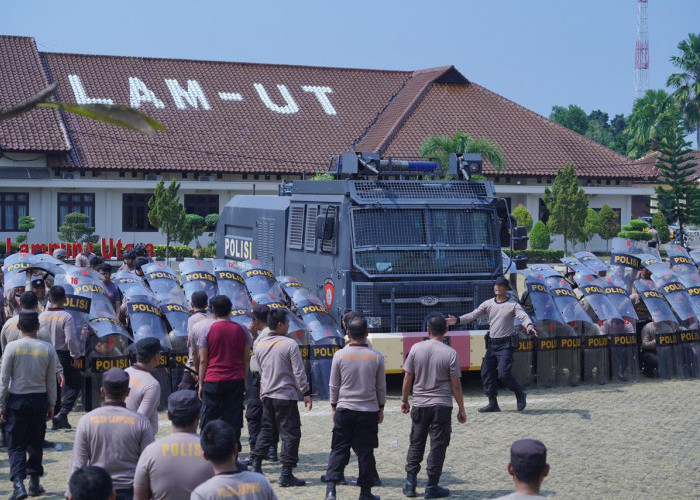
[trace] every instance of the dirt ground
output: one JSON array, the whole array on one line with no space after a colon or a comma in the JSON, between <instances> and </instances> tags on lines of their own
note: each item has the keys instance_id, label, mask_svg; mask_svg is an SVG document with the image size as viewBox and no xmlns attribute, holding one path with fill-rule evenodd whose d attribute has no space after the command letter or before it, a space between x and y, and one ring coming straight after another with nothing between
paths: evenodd
<instances>
[{"instance_id":1,"label":"dirt ground","mask_svg":"<svg viewBox=\"0 0 700 500\"><path fill-rule=\"evenodd\" d=\"M468 423L461 426L453 419L452 441L448 450L442 484L452 489L452 498L492 498L512 491L512 481L506 470L511 442L521 438L540 438L547 446L551 471L543 486L544 495L561 498L698 498L700 490L700 425L700 382L644 380L633 384L611 384L603 386L530 390L527 409L520 414L515 408L515 398L506 391L500 398L502 413L480 415L475 409L485 402L477 374L467 374L464 386ZM332 428L328 402L317 402L311 412L302 411L302 437L299 467L295 473L307 481L307 487L283 489L273 485L280 473L279 464L265 463L263 467L280 499L323 499L325 488L319 477L325 472ZM380 427L380 444L376 452L378 469L384 485L373 490L384 499L400 499L410 424L408 417L399 411L399 377L390 377L391 389L384 422ZM46 498L60 498L64 490L74 434L73 430L47 432L47 438L62 445L63 451L49 450L44 454ZM0 456L0 495L10 495L6 450ZM342 485L338 490L339 499L357 498L359 489ZM165 414L161 414L159 436L171 432ZM357 463L353 458L346 471L346 478L357 477ZM423 470L419 476L419 493L423 490L426 478ZM74 426L82 413L69 416Z\"/></svg>"}]
</instances>

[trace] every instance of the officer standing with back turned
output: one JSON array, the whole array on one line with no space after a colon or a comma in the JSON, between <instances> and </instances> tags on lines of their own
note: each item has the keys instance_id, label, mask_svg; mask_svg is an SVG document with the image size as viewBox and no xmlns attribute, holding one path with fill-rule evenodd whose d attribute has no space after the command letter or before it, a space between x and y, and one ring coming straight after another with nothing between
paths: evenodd
<instances>
[{"instance_id":1,"label":"officer standing with back turned","mask_svg":"<svg viewBox=\"0 0 700 500\"><path fill-rule=\"evenodd\" d=\"M513 354L514 348L512 343L514 331L514 320L516 316L531 335L538 336L531 320L519 303L506 295L510 287L507 279L502 276L496 279L494 285L495 298L486 300L470 313L459 317L449 316L446 325L451 326L462 323L470 323L487 314L490 326L486 339L487 350L482 363L481 372L485 392L489 399L488 405L477 410L481 412L500 412L497 400L497 380L501 380L509 389L515 392L517 403L517 410L522 411L526 405L526 393L511 373L513 361Z\"/></svg>"}]
</instances>

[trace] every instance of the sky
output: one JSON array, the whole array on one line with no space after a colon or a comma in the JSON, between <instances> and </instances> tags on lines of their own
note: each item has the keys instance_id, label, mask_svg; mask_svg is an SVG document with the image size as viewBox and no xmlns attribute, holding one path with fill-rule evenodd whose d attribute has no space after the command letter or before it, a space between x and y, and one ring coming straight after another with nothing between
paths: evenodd
<instances>
[{"instance_id":1,"label":"sky","mask_svg":"<svg viewBox=\"0 0 700 500\"><path fill-rule=\"evenodd\" d=\"M611 115L631 112L634 86L634 63L637 22L637 0L434 0L430 1L398 0L307 1L303 0L246 1L121 0L108 2L97 0L4 0L0 18L0 34L34 36L40 51L119 55L398 70L413 70L453 64L467 78L546 117L554 105L578 104L587 112L598 108ZM677 44L692 32L700 32L700 0L648 0L650 56L649 88L664 88L667 76L675 70L668 58L678 53Z\"/></svg>"}]
</instances>

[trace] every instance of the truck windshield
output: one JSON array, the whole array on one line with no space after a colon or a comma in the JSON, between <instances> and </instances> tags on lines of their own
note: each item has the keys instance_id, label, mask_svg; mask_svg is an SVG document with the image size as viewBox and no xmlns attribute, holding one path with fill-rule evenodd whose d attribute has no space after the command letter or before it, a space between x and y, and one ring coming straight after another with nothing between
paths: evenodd
<instances>
[{"instance_id":1,"label":"truck windshield","mask_svg":"<svg viewBox=\"0 0 700 500\"><path fill-rule=\"evenodd\" d=\"M499 262L500 250L494 211L484 209L406 208L357 208L352 211L353 240L355 265L369 275L424 274L491 274Z\"/></svg>"}]
</instances>

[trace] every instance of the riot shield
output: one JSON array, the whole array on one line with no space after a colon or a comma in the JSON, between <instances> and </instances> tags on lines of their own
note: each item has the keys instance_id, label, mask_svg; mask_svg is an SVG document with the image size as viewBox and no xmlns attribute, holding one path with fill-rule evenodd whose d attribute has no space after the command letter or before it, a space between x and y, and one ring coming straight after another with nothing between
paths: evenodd
<instances>
[{"instance_id":1,"label":"riot shield","mask_svg":"<svg viewBox=\"0 0 700 500\"><path fill-rule=\"evenodd\" d=\"M88 322L90 317L91 303L91 299L74 294L73 287L69 285L64 285L63 287L66 294L66 299L64 305L64 309L71 314L74 324L76 335L79 335L82 339L86 339ZM82 349L81 356L85 354L85 341L81 342Z\"/></svg>"},{"instance_id":2,"label":"riot shield","mask_svg":"<svg viewBox=\"0 0 700 500\"><path fill-rule=\"evenodd\" d=\"M607 266L596 256L592 252L577 252L573 255L584 265L590 269L596 274L600 276L605 276L607 273Z\"/></svg>"},{"instance_id":3,"label":"riot shield","mask_svg":"<svg viewBox=\"0 0 700 500\"><path fill-rule=\"evenodd\" d=\"M622 317L607 295L605 291L604 283L596 276L592 274L584 274L580 271L575 273L574 279L580 290L583 294L586 300L599 320L608 320L614 318L622 319Z\"/></svg>"},{"instance_id":4,"label":"riot shield","mask_svg":"<svg viewBox=\"0 0 700 500\"><path fill-rule=\"evenodd\" d=\"M637 380L639 377L639 370L638 351L636 329L631 323L627 323L620 318L610 318L603 323L602 332L610 338L611 369L613 378L623 382L630 380Z\"/></svg>"},{"instance_id":5,"label":"riot shield","mask_svg":"<svg viewBox=\"0 0 700 500\"><path fill-rule=\"evenodd\" d=\"M641 265L640 259L636 255L641 249L639 242L622 238L613 238L612 245L612 251L609 266L609 271L607 275L615 285L623 288L629 292L631 291L632 283L636 278L637 273Z\"/></svg>"},{"instance_id":6,"label":"riot shield","mask_svg":"<svg viewBox=\"0 0 700 500\"><path fill-rule=\"evenodd\" d=\"M184 367L188 361L189 353L187 342L188 333L187 326L190 313L189 309L182 302L182 296L165 295L159 297L160 308L164 315L168 332L169 341L172 349L167 355L168 359L168 366L170 370L171 391L176 391L179 383L182 379L184 372Z\"/></svg>"},{"instance_id":7,"label":"riot shield","mask_svg":"<svg viewBox=\"0 0 700 500\"><path fill-rule=\"evenodd\" d=\"M106 316L116 318L116 313L101 281L96 281L89 276L82 273L78 275L69 272L55 276L54 285L58 285L63 286L65 290L72 289L73 294L77 296L89 298L91 301L90 308L90 313L91 317Z\"/></svg>"},{"instance_id":8,"label":"riot shield","mask_svg":"<svg viewBox=\"0 0 700 500\"><path fill-rule=\"evenodd\" d=\"M596 325L589 323L582 324L577 329L581 329L582 341L581 349L582 353L583 379L584 383L605 384L608 382L610 373L610 338L602 333L601 329Z\"/></svg>"},{"instance_id":9,"label":"riot shield","mask_svg":"<svg viewBox=\"0 0 700 500\"><path fill-rule=\"evenodd\" d=\"M126 297L134 295L149 295L154 296L153 292L149 289L143 279L139 276L131 272L125 271L124 271L113 274L112 279L120 290L123 296Z\"/></svg>"},{"instance_id":10,"label":"riot shield","mask_svg":"<svg viewBox=\"0 0 700 500\"><path fill-rule=\"evenodd\" d=\"M664 322L668 322L678 326L678 320L661 292L657 288L653 281L639 279L634 282L634 286L638 292L641 299L649 311L653 322L657 323Z\"/></svg>"},{"instance_id":11,"label":"riot shield","mask_svg":"<svg viewBox=\"0 0 700 500\"><path fill-rule=\"evenodd\" d=\"M575 329L568 325L556 322L548 322L544 326L549 330L549 334L554 336L556 340L556 384L560 386L576 386L580 383L581 377L581 353L582 339ZM538 367L540 361L538 352Z\"/></svg>"},{"instance_id":12,"label":"riot shield","mask_svg":"<svg viewBox=\"0 0 700 500\"><path fill-rule=\"evenodd\" d=\"M180 282L175 272L169 267L160 262L155 262L144 265L141 269L144 273L144 277L152 291L157 295L161 294L168 295L177 295L182 293Z\"/></svg>"},{"instance_id":13,"label":"riot shield","mask_svg":"<svg viewBox=\"0 0 700 500\"><path fill-rule=\"evenodd\" d=\"M290 276L281 276L276 279L285 293L289 298L292 304L298 305L303 302L311 301L315 297L297 278Z\"/></svg>"},{"instance_id":14,"label":"riot shield","mask_svg":"<svg viewBox=\"0 0 700 500\"><path fill-rule=\"evenodd\" d=\"M687 378L700 378L700 331L696 328L689 330L682 329L678 332L679 352L678 364L680 369L680 376Z\"/></svg>"},{"instance_id":15,"label":"riot shield","mask_svg":"<svg viewBox=\"0 0 700 500\"><path fill-rule=\"evenodd\" d=\"M513 354L513 361L512 374L521 386L525 387L529 387L535 384L537 380L536 372L537 370L535 352L535 340L527 334L523 328L516 328L517 342Z\"/></svg>"},{"instance_id":16,"label":"riot shield","mask_svg":"<svg viewBox=\"0 0 700 500\"><path fill-rule=\"evenodd\" d=\"M700 266L700 249L696 249L691 251L690 251L689 255L694 262L697 266Z\"/></svg>"},{"instance_id":17,"label":"riot shield","mask_svg":"<svg viewBox=\"0 0 700 500\"><path fill-rule=\"evenodd\" d=\"M696 274L688 274L684 275L679 275L679 278L682 284L685 286L697 317L697 315L700 311L700 275Z\"/></svg>"},{"instance_id":18,"label":"riot shield","mask_svg":"<svg viewBox=\"0 0 700 500\"><path fill-rule=\"evenodd\" d=\"M698 270L697 266L684 247L678 245L668 244L664 246L669 258L669 263L674 272L681 276L692 275L698 275Z\"/></svg>"},{"instance_id":19,"label":"riot shield","mask_svg":"<svg viewBox=\"0 0 700 500\"><path fill-rule=\"evenodd\" d=\"M642 331L643 349L641 353L643 363L648 363L652 364L656 361L659 377L663 379L671 379L681 376L682 355L679 344L679 337L677 331L677 325L670 323L661 322L659 323L650 323L645 326ZM655 348L644 351L644 342L647 336L653 338Z\"/></svg>"},{"instance_id":20,"label":"riot shield","mask_svg":"<svg viewBox=\"0 0 700 500\"><path fill-rule=\"evenodd\" d=\"M637 256L640 260L640 266L649 269L653 273L662 273L670 269L669 267L661 261L660 257L657 256L651 253L646 252L644 253L637 254Z\"/></svg>"},{"instance_id":21,"label":"riot shield","mask_svg":"<svg viewBox=\"0 0 700 500\"><path fill-rule=\"evenodd\" d=\"M8 256L4 259L4 263L2 269L6 280L10 279L18 273L24 274L30 267L30 262L32 258L32 254L22 252L20 253L15 253Z\"/></svg>"},{"instance_id":22,"label":"riot shield","mask_svg":"<svg viewBox=\"0 0 700 500\"><path fill-rule=\"evenodd\" d=\"M545 264L537 264L528 267L529 271L535 274L539 277L544 279L553 277L557 277L562 278L561 273L555 270L550 266Z\"/></svg>"},{"instance_id":23,"label":"riot shield","mask_svg":"<svg viewBox=\"0 0 700 500\"><path fill-rule=\"evenodd\" d=\"M251 306L251 301L249 293L244 280L239 271L240 271L233 261L222 259L215 259L213 262L213 271L216 278L217 287L220 294L228 296L231 300L233 309L243 309L248 310Z\"/></svg>"},{"instance_id":24,"label":"riot shield","mask_svg":"<svg viewBox=\"0 0 700 500\"><path fill-rule=\"evenodd\" d=\"M66 268L66 274L71 277L76 277L80 279L89 279L102 284L103 277L100 273L89 268L74 267Z\"/></svg>"},{"instance_id":25,"label":"riot shield","mask_svg":"<svg viewBox=\"0 0 700 500\"><path fill-rule=\"evenodd\" d=\"M100 388L102 384L102 374L112 368L128 368L131 364L130 358L127 354L127 349L130 338L124 335L125 331L120 324L111 318L92 318L89 324L90 329L93 333L88 338L85 362L85 385L84 400L85 412L100 406L101 402Z\"/></svg>"},{"instance_id":26,"label":"riot shield","mask_svg":"<svg viewBox=\"0 0 700 500\"><path fill-rule=\"evenodd\" d=\"M256 267L248 268L243 272L243 276L253 302L268 305L272 303L281 303L285 302L285 296L275 278L274 274L260 266Z\"/></svg>"},{"instance_id":27,"label":"riot shield","mask_svg":"<svg viewBox=\"0 0 700 500\"><path fill-rule=\"evenodd\" d=\"M576 326L571 323L583 322L592 323L591 318L582 307L570 286L562 277L557 275L546 278L545 283L548 288L556 306L565 322L572 326Z\"/></svg>"},{"instance_id":28,"label":"riot shield","mask_svg":"<svg viewBox=\"0 0 700 500\"><path fill-rule=\"evenodd\" d=\"M678 318L680 326L686 328L697 328L698 324L697 315L692 302L684 286L676 273L667 268L659 272L658 266L656 271L652 273L652 279L657 288L664 296Z\"/></svg>"},{"instance_id":29,"label":"riot shield","mask_svg":"<svg viewBox=\"0 0 700 500\"><path fill-rule=\"evenodd\" d=\"M65 274L67 270L63 262L48 255L42 254L38 255L34 255L29 259L30 265L30 269L39 269L53 276L60 274Z\"/></svg>"},{"instance_id":30,"label":"riot shield","mask_svg":"<svg viewBox=\"0 0 700 500\"><path fill-rule=\"evenodd\" d=\"M632 302L629 297L626 289L620 286L616 285L610 277L607 277L599 281L599 285L603 287L606 295L617 311L622 318L628 320L636 322L638 318Z\"/></svg>"},{"instance_id":31,"label":"riot shield","mask_svg":"<svg viewBox=\"0 0 700 500\"><path fill-rule=\"evenodd\" d=\"M204 291L209 299L218 294L217 283L216 277L213 273L213 267L211 262L199 260L188 260L180 263L179 269L181 274L184 291L186 297L189 302L193 293L197 291Z\"/></svg>"}]
</instances>

